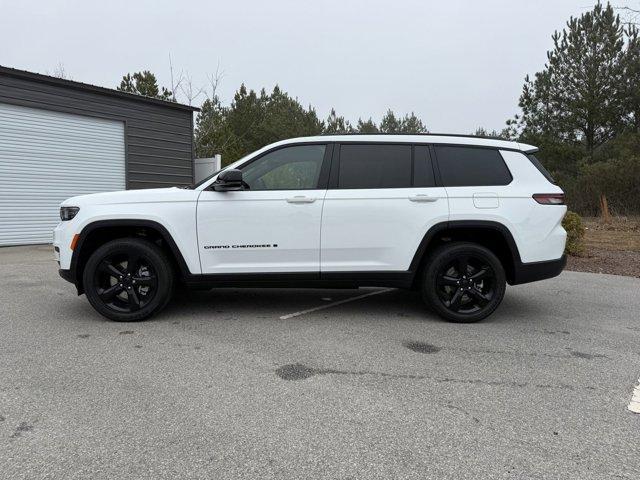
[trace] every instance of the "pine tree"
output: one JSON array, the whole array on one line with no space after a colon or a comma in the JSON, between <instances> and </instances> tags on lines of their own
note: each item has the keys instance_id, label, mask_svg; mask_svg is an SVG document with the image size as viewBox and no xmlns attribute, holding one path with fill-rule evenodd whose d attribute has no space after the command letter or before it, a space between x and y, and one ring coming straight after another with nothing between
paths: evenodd
<instances>
[{"instance_id":1,"label":"pine tree","mask_svg":"<svg viewBox=\"0 0 640 480\"><path fill-rule=\"evenodd\" d=\"M242 84L234 96L232 103L227 107L222 106L217 98L205 101L196 120L195 138L197 156L210 156L221 153L225 165L230 163L268 144L287 138L318 135L322 133L323 123L318 118L314 108L304 108L297 99L291 97L277 86L269 94L264 88L258 93Z\"/></svg>"},{"instance_id":2,"label":"pine tree","mask_svg":"<svg viewBox=\"0 0 640 480\"><path fill-rule=\"evenodd\" d=\"M393 111L390 108L383 117L380 123L380 132L387 133L402 133L402 121L396 117Z\"/></svg>"},{"instance_id":3,"label":"pine tree","mask_svg":"<svg viewBox=\"0 0 640 480\"><path fill-rule=\"evenodd\" d=\"M393 111L390 108L383 117L380 124L380 132L386 133L403 134L415 134L426 133L427 130L423 123L412 111L410 115L406 115L402 118L396 117Z\"/></svg>"},{"instance_id":4,"label":"pine tree","mask_svg":"<svg viewBox=\"0 0 640 480\"><path fill-rule=\"evenodd\" d=\"M120 84L117 90L121 91L169 101L173 99L172 93L164 87L160 88L155 75L146 69L145 71L139 72L135 72L133 75L129 74L124 75Z\"/></svg>"},{"instance_id":5,"label":"pine tree","mask_svg":"<svg viewBox=\"0 0 640 480\"><path fill-rule=\"evenodd\" d=\"M288 138L318 135L322 133L323 127L322 123L318 118L314 109L310 106L306 108L295 98L290 97L286 92L284 92L276 85L270 95L266 97L265 110L265 120L260 127L263 138L265 144Z\"/></svg>"},{"instance_id":6,"label":"pine tree","mask_svg":"<svg viewBox=\"0 0 640 480\"><path fill-rule=\"evenodd\" d=\"M352 133L354 130L352 126L349 121L342 116L337 116L335 109L332 108L330 113L325 122L323 132L327 134L337 134Z\"/></svg>"},{"instance_id":7,"label":"pine tree","mask_svg":"<svg viewBox=\"0 0 640 480\"><path fill-rule=\"evenodd\" d=\"M194 134L195 152L197 158L206 158L213 157L215 154L222 153L225 141L230 135L225 131L226 122L225 124L226 109L222 106L219 97L215 96L204 101L196 118L196 125Z\"/></svg>"},{"instance_id":8,"label":"pine tree","mask_svg":"<svg viewBox=\"0 0 640 480\"><path fill-rule=\"evenodd\" d=\"M503 130L503 132L499 132L494 129L494 130L490 131L483 127L478 127L472 135L474 136L481 137L499 138L504 139L508 139L503 135L505 135Z\"/></svg>"},{"instance_id":9,"label":"pine tree","mask_svg":"<svg viewBox=\"0 0 640 480\"><path fill-rule=\"evenodd\" d=\"M401 132L405 134L413 134L428 133L428 131L421 119L419 119L412 111L411 114L404 117L401 123Z\"/></svg>"},{"instance_id":10,"label":"pine tree","mask_svg":"<svg viewBox=\"0 0 640 480\"><path fill-rule=\"evenodd\" d=\"M357 123L356 130L358 133L369 134L379 133L379 129L370 117L368 120L364 121L360 118Z\"/></svg>"},{"instance_id":11,"label":"pine tree","mask_svg":"<svg viewBox=\"0 0 640 480\"><path fill-rule=\"evenodd\" d=\"M552 136L560 140L571 142L576 141L583 143L588 153L612 137L620 130L625 108L624 53L624 32L619 18L609 3L605 8L599 2L592 11L585 13L579 18L571 18L561 33L557 32L552 36L554 48L546 54L548 59L544 69L536 74L534 79L526 78L520 101L522 115L519 125L524 135L537 135Z\"/></svg>"},{"instance_id":12,"label":"pine tree","mask_svg":"<svg viewBox=\"0 0 640 480\"><path fill-rule=\"evenodd\" d=\"M624 58L624 73L626 94L625 99L626 112L625 119L630 129L636 132L640 132L640 35L638 29L632 25L627 29L628 40L627 47Z\"/></svg>"}]
</instances>

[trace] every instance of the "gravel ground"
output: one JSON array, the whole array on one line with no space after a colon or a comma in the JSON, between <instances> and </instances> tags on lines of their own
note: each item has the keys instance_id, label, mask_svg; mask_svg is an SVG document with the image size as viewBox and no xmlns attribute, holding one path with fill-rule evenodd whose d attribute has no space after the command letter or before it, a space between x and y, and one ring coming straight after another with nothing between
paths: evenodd
<instances>
[{"instance_id":1,"label":"gravel ground","mask_svg":"<svg viewBox=\"0 0 640 480\"><path fill-rule=\"evenodd\" d=\"M586 229L584 240L587 251L580 257L568 257L567 270L628 276L640 278L640 222L637 218L613 217L611 224L604 224L600 218L583 218Z\"/></svg>"},{"instance_id":2,"label":"gravel ground","mask_svg":"<svg viewBox=\"0 0 640 480\"><path fill-rule=\"evenodd\" d=\"M626 277L568 272L553 280L509 288L503 304L494 315L480 324L458 325L442 322L427 311L414 293L394 290L285 320L281 316L360 295L364 291L274 290L219 290L181 295L158 318L144 323L120 324L104 320L57 275L50 248L0 248L0 478L15 479L324 478L355 479L397 478L570 479L637 478L640 469L639 416L626 409L640 374L640 280Z\"/></svg>"},{"instance_id":3,"label":"gravel ground","mask_svg":"<svg viewBox=\"0 0 640 480\"><path fill-rule=\"evenodd\" d=\"M596 273L602 273L616 275L620 275L640 278L640 252L634 251L604 250L600 250L588 249L586 254L580 257L570 256L569 255L566 270Z\"/></svg>"}]
</instances>

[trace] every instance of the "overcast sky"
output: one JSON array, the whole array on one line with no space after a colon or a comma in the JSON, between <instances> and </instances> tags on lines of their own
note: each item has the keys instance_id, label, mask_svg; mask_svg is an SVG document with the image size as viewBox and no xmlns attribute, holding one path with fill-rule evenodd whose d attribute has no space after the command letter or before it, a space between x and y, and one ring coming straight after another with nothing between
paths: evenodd
<instances>
[{"instance_id":1,"label":"overcast sky","mask_svg":"<svg viewBox=\"0 0 640 480\"><path fill-rule=\"evenodd\" d=\"M398 113L414 111L432 132L471 133L479 126L499 130L516 111L524 76L542 69L554 29L561 29L571 15L580 15L593 3L588 0L524 0L324 1L320 0L220 1L54 1L0 0L0 65L51 74L60 62L73 80L115 88L124 73L147 69L155 72L162 84L169 84L169 53L177 72L189 72L195 85L203 85L219 65L224 74L218 93L226 104L243 81L251 89L272 88L276 83L304 104L312 104L323 119L332 107L352 121L371 116L377 121L389 107Z\"/></svg>"}]
</instances>

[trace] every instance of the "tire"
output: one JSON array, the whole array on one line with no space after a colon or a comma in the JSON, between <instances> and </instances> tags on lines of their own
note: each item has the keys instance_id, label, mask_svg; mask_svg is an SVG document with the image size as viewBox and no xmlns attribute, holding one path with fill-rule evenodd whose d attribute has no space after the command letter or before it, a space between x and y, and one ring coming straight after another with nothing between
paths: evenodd
<instances>
[{"instance_id":1,"label":"tire","mask_svg":"<svg viewBox=\"0 0 640 480\"><path fill-rule=\"evenodd\" d=\"M170 300L173 290L174 278L171 262L159 247L145 240L130 238L124 238L111 241L101 246L92 253L83 271L83 283L86 295L90 303L97 312L109 319L120 322L132 322L147 319L161 311Z\"/></svg>"},{"instance_id":2,"label":"tire","mask_svg":"<svg viewBox=\"0 0 640 480\"><path fill-rule=\"evenodd\" d=\"M447 321L459 323L472 323L482 320L495 311L503 299L506 287L506 279L503 266L494 253L481 245L465 242L455 242L437 248L430 257L425 267L421 287L423 299L437 314Z\"/></svg>"}]
</instances>

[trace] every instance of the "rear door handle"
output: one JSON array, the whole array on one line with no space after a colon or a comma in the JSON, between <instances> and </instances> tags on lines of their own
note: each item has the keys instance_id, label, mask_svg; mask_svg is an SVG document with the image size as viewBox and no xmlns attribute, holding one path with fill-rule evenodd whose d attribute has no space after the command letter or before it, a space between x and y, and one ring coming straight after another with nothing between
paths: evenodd
<instances>
[{"instance_id":1,"label":"rear door handle","mask_svg":"<svg viewBox=\"0 0 640 480\"><path fill-rule=\"evenodd\" d=\"M315 202L316 199L311 197L301 196L296 196L292 197L286 198L286 201L289 203L302 204L311 203Z\"/></svg>"},{"instance_id":2,"label":"rear door handle","mask_svg":"<svg viewBox=\"0 0 640 480\"><path fill-rule=\"evenodd\" d=\"M413 202L434 202L438 200L438 197L435 197L424 194L417 194L415 195L409 195L408 199Z\"/></svg>"}]
</instances>

